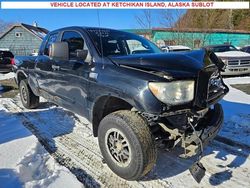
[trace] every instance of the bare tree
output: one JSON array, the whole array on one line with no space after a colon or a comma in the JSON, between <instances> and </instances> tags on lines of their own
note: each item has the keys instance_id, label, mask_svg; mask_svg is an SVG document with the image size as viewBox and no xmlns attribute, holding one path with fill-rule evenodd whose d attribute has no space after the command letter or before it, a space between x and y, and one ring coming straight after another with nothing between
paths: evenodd
<instances>
[{"instance_id":1,"label":"bare tree","mask_svg":"<svg viewBox=\"0 0 250 188\"><path fill-rule=\"evenodd\" d=\"M0 20L0 36L1 36L3 32L7 30L12 24L7 22L5 22L2 20Z\"/></svg>"},{"instance_id":2,"label":"bare tree","mask_svg":"<svg viewBox=\"0 0 250 188\"><path fill-rule=\"evenodd\" d=\"M186 35L185 31L184 33L183 31L184 27L183 23L179 21L183 16L185 12L183 10L179 9L174 10L168 9L160 11L159 20L160 25L164 27L165 28L169 28L167 29L171 32L170 37L172 37L166 40L165 39L166 45L170 45L187 43L189 39Z\"/></svg>"},{"instance_id":3,"label":"bare tree","mask_svg":"<svg viewBox=\"0 0 250 188\"><path fill-rule=\"evenodd\" d=\"M224 29L228 28L228 18L229 18L228 14L223 14L226 10L189 10L185 12L181 10L164 10L160 16L161 25L170 28L172 35L173 41L177 44L189 44L189 46L195 48L206 45L209 42L211 34L215 28L224 28ZM189 33L186 31L190 31Z\"/></svg>"},{"instance_id":4,"label":"bare tree","mask_svg":"<svg viewBox=\"0 0 250 188\"><path fill-rule=\"evenodd\" d=\"M142 10L142 14L136 15L135 18L140 27L140 28L145 29L152 29L152 14L151 10L147 9L148 10Z\"/></svg>"},{"instance_id":5,"label":"bare tree","mask_svg":"<svg viewBox=\"0 0 250 188\"><path fill-rule=\"evenodd\" d=\"M135 19L137 23L138 24L140 29L144 29L144 34L143 32L144 37L149 38L147 39L152 39L151 33L152 34L150 30L152 29L153 18L152 17L152 11L148 9L145 10L142 10L142 13L137 15L135 15Z\"/></svg>"}]
</instances>

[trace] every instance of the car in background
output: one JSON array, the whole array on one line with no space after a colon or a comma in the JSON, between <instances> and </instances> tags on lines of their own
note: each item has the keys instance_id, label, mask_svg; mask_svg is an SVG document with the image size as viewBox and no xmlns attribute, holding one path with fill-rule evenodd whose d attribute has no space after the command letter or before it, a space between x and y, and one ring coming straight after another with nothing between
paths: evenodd
<instances>
[{"instance_id":1,"label":"car in background","mask_svg":"<svg viewBox=\"0 0 250 188\"><path fill-rule=\"evenodd\" d=\"M225 72L221 72L222 75L237 75L250 74L250 54L242 51L238 50L235 46L227 44L222 44L224 45L214 45L202 47L208 50L213 51L225 64Z\"/></svg>"},{"instance_id":2,"label":"car in background","mask_svg":"<svg viewBox=\"0 0 250 188\"><path fill-rule=\"evenodd\" d=\"M248 45L246 46L241 48L240 50L247 53L250 53L250 45Z\"/></svg>"},{"instance_id":3,"label":"car in background","mask_svg":"<svg viewBox=\"0 0 250 188\"><path fill-rule=\"evenodd\" d=\"M162 51L167 52L173 52L184 51L188 51L192 50L192 49L186 46L180 45L174 45L170 46L165 46L161 47Z\"/></svg>"},{"instance_id":4,"label":"car in background","mask_svg":"<svg viewBox=\"0 0 250 188\"><path fill-rule=\"evenodd\" d=\"M14 63L14 56L10 51L6 50L0 50L0 73L8 73L12 71L12 66Z\"/></svg>"}]
</instances>

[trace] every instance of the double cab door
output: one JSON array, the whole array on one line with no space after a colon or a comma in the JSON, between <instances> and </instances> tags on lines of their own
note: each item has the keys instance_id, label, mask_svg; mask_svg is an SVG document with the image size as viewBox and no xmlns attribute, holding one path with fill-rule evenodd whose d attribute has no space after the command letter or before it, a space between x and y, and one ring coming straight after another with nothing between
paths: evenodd
<instances>
[{"instance_id":1,"label":"double cab door","mask_svg":"<svg viewBox=\"0 0 250 188\"><path fill-rule=\"evenodd\" d=\"M89 51L83 36L80 32L76 31L64 31L61 33L51 33L48 37L47 42L44 46L44 53L37 58L36 67L37 80L40 87L46 98L48 98L53 102L59 105L75 112L81 115L86 116L88 111L88 106L87 99L88 95L90 64L91 58L90 54L88 54L85 60L77 58L77 50L82 50L84 49ZM56 41L67 42L69 47L69 60L66 61L50 59L48 52L51 44Z\"/></svg>"}]
</instances>

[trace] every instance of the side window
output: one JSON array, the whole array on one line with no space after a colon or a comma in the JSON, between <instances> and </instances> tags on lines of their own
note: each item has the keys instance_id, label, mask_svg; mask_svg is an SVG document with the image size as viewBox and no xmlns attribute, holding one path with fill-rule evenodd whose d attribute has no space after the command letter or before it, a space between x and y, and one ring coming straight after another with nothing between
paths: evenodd
<instances>
[{"instance_id":1,"label":"side window","mask_svg":"<svg viewBox=\"0 0 250 188\"><path fill-rule=\"evenodd\" d=\"M102 43L104 50L105 48L105 54L103 55L121 55L122 53L121 51L117 40L109 40L109 39L105 41L101 41L104 43Z\"/></svg>"},{"instance_id":2,"label":"side window","mask_svg":"<svg viewBox=\"0 0 250 188\"><path fill-rule=\"evenodd\" d=\"M83 50L84 48L84 40L80 34L76 32L72 31L68 31L64 32L64 33L62 37L62 40L60 41L67 42L69 47L69 51L70 59L75 59L77 55L77 50Z\"/></svg>"},{"instance_id":3,"label":"side window","mask_svg":"<svg viewBox=\"0 0 250 188\"><path fill-rule=\"evenodd\" d=\"M49 49L52 43L56 42L56 41L58 34L59 33L53 33L55 34L51 34L48 39L44 49L44 55L45 55L49 56Z\"/></svg>"}]
</instances>

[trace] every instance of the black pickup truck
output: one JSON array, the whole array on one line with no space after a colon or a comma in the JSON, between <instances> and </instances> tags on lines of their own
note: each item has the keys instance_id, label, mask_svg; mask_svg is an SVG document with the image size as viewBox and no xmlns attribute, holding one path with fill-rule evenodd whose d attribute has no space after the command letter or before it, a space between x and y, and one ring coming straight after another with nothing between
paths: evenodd
<instances>
[{"instance_id":1,"label":"black pickup truck","mask_svg":"<svg viewBox=\"0 0 250 188\"><path fill-rule=\"evenodd\" d=\"M176 53L162 53L158 47L149 41L135 34L104 28L76 27L67 27L50 32L45 38L42 43L37 57L28 57L15 60L14 71L16 75L16 81L19 86L22 103L27 108L37 108L40 96L88 119L92 124L94 136L98 136L99 146L105 161L112 171L121 177L128 180L136 180L147 174L152 168L157 160L157 147L165 147L169 149L179 147L182 151L180 157L190 157L199 154L203 147L216 136L223 123L223 109L218 103L229 90L222 80L220 73L224 65L212 52L204 50Z\"/></svg>"}]
</instances>

